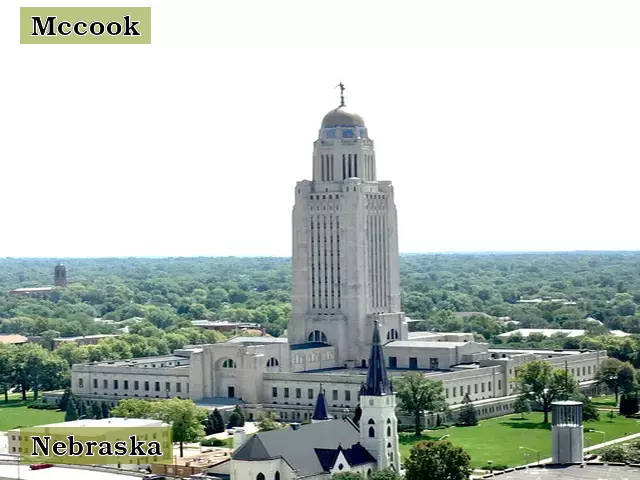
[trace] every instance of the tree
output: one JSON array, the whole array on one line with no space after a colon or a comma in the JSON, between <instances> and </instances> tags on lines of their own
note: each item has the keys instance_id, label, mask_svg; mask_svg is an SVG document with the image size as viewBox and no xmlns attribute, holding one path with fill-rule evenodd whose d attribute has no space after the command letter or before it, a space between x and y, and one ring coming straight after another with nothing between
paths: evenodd
<instances>
[{"instance_id":1,"label":"tree","mask_svg":"<svg viewBox=\"0 0 640 480\"><path fill-rule=\"evenodd\" d=\"M94 419L100 419L104 418L102 412L102 410L99 405L98 402L92 402L91 405L91 417Z\"/></svg>"},{"instance_id":2,"label":"tree","mask_svg":"<svg viewBox=\"0 0 640 480\"><path fill-rule=\"evenodd\" d=\"M225 428L225 426L223 418L219 410L217 408L212 411L214 422L214 433L219 433L224 432Z\"/></svg>"},{"instance_id":3,"label":"tree","mask_svg":"<svg viewBox=\"0 0 640 480\"><path fill-rule=\"evenodd\" d=\"M157 410L155 406L157 402L138 399L127 399L119 402L117 406L113 408L111 412L112 416L126 418L139 418L150 419L157 418Z\"/></svg>"},{"instance_id":4,"label":"tree","mask_svg":"<svg viewBox=\"0 0 640 480\"><path fill-rule=\"evenodd\" d=\"M462 403L462 407L459 411L457 421L457 425L462 426L474 426L478 424L477 412L470 398L468 392L464 397Z\"/></svg>"},{"instance_id":5,"label":"tree","mask_svg":"<svg viewBox=\"0 0 640 480\"><path fill-rule=\"evenodd\" d=\"M245 423L245 419L242 410L237 404L229 418L229 427L243 427Z\"/></svg>"},{"instance_id":6,"label":"tree","mask_svg":"<svg viewBox=\"0 0 640 480\"><path fill-rule=\"evenodd\" d=\"M65 416L65 422L77 420L79 415L78 414L77 408L75 402L76 401L68 401Z\"/></svg>"},{"instance_id":7,"label":"tree","mask_svg":"<svg viewBox=\"0 0 640 480\"><path fill-rule=\"evenodd\" d=\"M66 411L68 402L71 400L72 396L71 390L67 387L64 391L63 395L60 400L58 406L61 411Z\"/></svg>"},{"instance_id":8,"label":"tree","mask_svg":"<svg viewBox=\"0 0 640 480\"><path fill-rule=\"evenodd\" d=\"M422 429L422 415L424 411L435 412L440 412L444 410L446 404L443 385L441 381L434 381L427 378L421 373L417 372L410 372L401 376L394 384L397 390L397 396L400 401L400 409L414 416L415 435L420 436Z\"/></svg>"},{"instance_id":9,"label":"tree","mask_svg":"<svg viewBox=\"0 0 640 480\"><path fill-rule=\"evenodd\" d=\"M402 480L399 474L395 471L391 469L381 469L383 470L378 470L372 473L366 480Z\"/></svg>"},{"instance_id":10,"label":"tree","mask_svg":"<svg viewBox=\"0 0 640 480\"><path fill-rule=\"evenodd\" d=\"M0 344L0 393L4 394L4 400L6 404L8 401L8 392L15 383L15 370L13 366L13 359L15 350L15 346L11 345Z\"/></svg>"},{"instance_id":11,"label":"tree","mask_svg":"<svg viewBox=\"0 0 640 480\"><path fill-rule=\"evenodd\" d=\"M548 362L539 360L535 360L520 367L516 373L517 391L520 394L537 403L542 409L544 413L543 423L548 423L548 415L552 402L567 399L574 394L577 389L577 384L572 375L563 369L554 369L552 365Z\"/></svg>"},{"instance_id":12,"label":"tree","mask_svg":"<svg viewBox=\"0 0 640 480\"><path fill-rule=\"evenodd\" d=\"M110 416L110 408L108 404L104 401L103 401L100 406L101 410L102 418L109 418Z\"/></svg>"},{"instance_id":13,"label":"tree","mask_svg":"<svg viewBox=\"0 0 640 480\"><path fill-rule=\"evenodd\" d=\"M514 412L521 414L521 418L524 419L524 415L531 412L531 402L527 397L523 395L519 395L516 400L514 404Z\"/></svg>"},{"instance_id":14,"label":"tree","mask_svg":"<svg viewBox=\"0 0 640 480\"><path fill-rule=\"evenodd\" d=\"M206 435L211 435L217 433L224 432L225 428L224 422L222 416L217 408L213 409L215 410L209 412L205 420L204 425Z\"/></svg>"},{"instance_id":15,"label":"tree","mask_svg":"<svg viewBox=\"0 0 640 480\"><path fill-rule=\"evenodd\" d=\"M362 416L362 409L360 405L358 404L355 409L354 412L353 419L352 419L355 425L359 425L360 420Z\"/></svg>"},{"instance_id":16,"label":"tree","mask_svg":"<svg viewBox=\"0 0 640 480\"><path fill-rule=\"evenodd\" d=\"M606 385L608 389L614 392L616 404L618 403L618 397L620 389L624 380L620 376L623 369L624 363L616 358L607 357L602 362L596 376L596 380L600 383Z\"/></svg>"},{"instance_id":17,"label":"tree","mask_svg":"<svg viewBox=\"0 0 640 480\"><path fill-rule=\"evenodd\" d=\"M158 418L171 425L172 431L173 441L179 443L180 447L180 457L183 457L183 444L186 442L195 442L201 439L204 434L202 423L207 414L206 410L200 407L196 406L192 400L175 398L154 403L158 413Z\"/></svg>"},{"instance_id":18,"label":"tree","mask_svg":"<svg viewBox=\"0 0 640 480\"><path fill-rule=\"evenodd\" d=\"M583 403L583 412L582 417L584 421L597 421L599 418L599 413L595 405L590 398L583 394L578 392L577 392L572 396L572 400L578 401Z\"/></svg>"},{"instance_id":19,"label":"tree","mask_svg":"<svg viewBox=\"0 0 640 480\"><path fill-rule=\"evenodd\" d=\"M331 478L333 480L365 480L365 478L361 473L357 472L342 472L332 475Z\"/></svg>"},{"instance_id":20,"label":"tree","mask_svg":"<svg viewBox=\"0 0 640 480\"><path fill-rule=\"evenodd\" d=\"M619 410L619 414L624 416L628 416L633 415L639 411L638 399L635 395L631 395L623 394L620 399Z\"/></svg>"},{"instance_id":21,"label":"tree","mask_svg":"<svg viewBox=\"0 0 640 480\"><path fill-rule=\"evenodd\" d=\"M228 424L229 428L240 427L244 425L241 415L234 411L233 411L229 417L229 421Z\"/></svg>"},{"instance_id":22,"label":"tree","mask_svg":"<svg viewBox=\"0 0 640 480\"><path fill-rule=\"evenodd\" d=\"M258 427L260 431L266 431L275 430L281 427L278 421L278 415L274 412L261 412L258 418Z\"/></svg>"},{"instance_id":23,"label":"tree","mask_svg":"<svg viewBox=\"0 0 640 480\"><path fill-rule=\"evenodd\" d=\"M417 443L412 447L409 457L405 462L405 480L467 480L471 472L470 465L470 457L462 447L455 446L448 441L422 441Z\"/></svg>"}]
</instances>

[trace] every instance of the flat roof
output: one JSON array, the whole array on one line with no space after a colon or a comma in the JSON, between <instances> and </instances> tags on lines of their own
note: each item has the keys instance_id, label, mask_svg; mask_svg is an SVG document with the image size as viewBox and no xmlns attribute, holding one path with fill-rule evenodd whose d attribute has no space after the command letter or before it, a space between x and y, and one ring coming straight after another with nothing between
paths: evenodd
<instances>
[{"instance_id":1,"label":"flat roof","mask_svg":"<svg viewBox=\"0 0 640 480\"><path fill-rule=\"evenodd\" d=\"M0 335L0 343L16 344L28 342L28 338L24 336L16 334L7 334L3 335Z\"/></svg>"},{"instance_id":2,"label":"flat roof","mask_svg":"<svg viewBox=\"0 0 640 480\"><path fill-rule=\"evenodd\" d=\"M413 347L418 348L429 348L452 349L469 344L469 342L446 342L410 340L405 341L397 340L385 344L385 348L388 347L392 347L409 348Z\"/></svg>"},{"instance_id":3,"label":"flat roof","mask_svg":"<svg viewBox=\"0 0 640 480\"><path fill-rule=\"evenodd\" d=\"M287 343L288 339L284 337L270 337L264 336L257 337L243 336L239 336L231 339L223 343L253 343L257 344L278 343Z\"/></svg>"},{"instance_id":4,"label":"flat roof","mask_svg":"<svg viewBox=\"0 0 640 480\"><path fill-rule=\"evenodd\" d=\"M54 341L73 341L83 339L106 338L118 337L121 335L115 334L98 334L94 335L81 336L69 337L63 337L55 338Z\"/></svg>"},{"instance_id":5,"label":"flat roof","mask_svg":"<svg viewBox=\"0 0 640 480\"><path fill-rule=\"evenodd\" d=\"M609 479L640 480L640 468L634 467L611 465L600 465L586 464L583 469L580 465L560 466L548 466L545 468L532 468L519 470L502 474L494 478L504 480L602 480Z\"/></svg>"},{"instance_id":6,"label":"flat roof","mask_svg":"<svg viewBox=\"0 0 640 480\"><path fill-rule=\"evenodd\" d=\"M580 350L562 350L528 349L513 349L493 348L489 348L489 353L495 352L496 353L503 353L524 354L528 353L537 354L545 354L566 355L574 355L584 353Z\"/></svg>"},{"instance_id":7,"label":"flat roof","mask_svg":"<svg viewBox=\"0 0 640 480\"><path fill-rule=\"evenodd\" d=\"M151 419L127 418L111 417L113 418L99 419L85 419L41 425L37 427L76 427L80 428L89 427L141 427L157 425L159 421Z\"/></svg>"},{"instance_id":8,"label":"flat roof","mask_svg":"<svg viewBox=\"0 0 640 480\"><path fill-rule=\"evenodd\" d=\"M140 480L141 476L128 475L119 473L113 473L96 470L92 468L68 468L57 466L51 468L38 470L31 470L29 465L17 465L12 463L8 464L0 463L0 478L16 479L18 475L21 480Z\"/></svg>"},{"instance_id":9,"label":"flat roof","mask_svg":"<svg viewBox=\"0 0 640 480\"><path fill-rule=\"evenodd\" d=\"M146 357L109 361L103 361L90 364L91 365L120 366L133 366L147 364L179 361L184 362L184 366L189 363L190 359L187 357L172 355L167 355L163 356ZM167 367L173 367L168 365L167 365Z\"/></svg>"},{"instance_id":10,"label":"flat roof","mask_svg":"<svg viewBox=\"0 0 640 480\"><path fill-rule=\"evenodd\" d=\"M19 288L11 290L10 289L10 293L14 293L43 292L49 291L53 290L53 287L26 287L22 288Z\"/></svg>"}]
</instances>

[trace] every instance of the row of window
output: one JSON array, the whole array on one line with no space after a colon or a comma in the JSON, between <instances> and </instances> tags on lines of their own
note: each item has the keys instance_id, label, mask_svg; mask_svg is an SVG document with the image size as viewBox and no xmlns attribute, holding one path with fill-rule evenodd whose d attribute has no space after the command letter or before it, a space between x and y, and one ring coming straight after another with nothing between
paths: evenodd
<instances>
[{"instance_id":1,"label":"row of window","mask_svg":"<svg viewBox=\"0 0 640 480\"><path fill-rule=\"evenodd\" d=\"M598 368L594 365L592 371L592 365L587 365L589 366L574 367L570 369L571 374L575 376L582 376L591 375L593 370L594 375ZM518 378L518 373L519 369L515 367L515 378ZM510 369L508 374L513 375L514 374L514 370ZM557 365L557 368L563 368L559 365Z\"/></svg>"},{"instance_id":2,"label":"row of window","mask_svg":"<svg viewBox=\"0 0 640 480\"><path fill-rule=\"evenodd\" d=\"M409 369L413 370L417 370L419 368L418 357L409 357ZM388 364L390 369L394 369L398 368L398 361L396 356L389 356L388 359ZM429 369L435 370L440 368L439 365L439 359L434 357L429 359ZM390 339L388 333L387 337L388 341ZM396 332L394 335L398 334Z\"/></svg>"},{"instance_id":3,"label":"row of window","mask_svg":"<svg viewBox=\"0 0 640 480\"><path fill-rule=\"evenodd\" d=\"M473 384L473 393L475 394L487 392L492 392L492 382L490 381L488 382L484 382ZM461 386L457 387L451 387L452 397L462 396L462 398L465 394L465 386ZM450 398L450 389L445 387L445 394L446 398ZM471 394L471 383L466 386L466 394ZM500 391L502 387L501 381L499 378L498 383L498 391ZM458 393L459 391L459 395L455 395Z\"/></svg>"},{"instance_id":4,"label":"row of window","mask_svg":"<svg viewBox=\"0 0 640 480\"><path fill-rule=\"evenodd\" d=\"M329 224L325 216L321 219L319 215L310 217L310 254L309 258L311 277L311 296L312 308L331 309L341 309L341 275L340 222L338 217L328 216Z\"/></svg>"},{"instance_id":5,"label":"row of window","mask_svg":"<svg viewBox=\"0 0 640 480\"><path fill-rule=\"evenodd\" d=\"M112 389L116 390L120 390L120 381L117 379L112 380ZM122 386L123 390L130 390L130 380L122 380ZM182 382L175 382L175 393L182 393ZM171 382L164 382L164 391L168 393L172 391ZM110 388L108 379L102 379L102 388L106 390ZM132 386L134 391L140 390L140 381L134 380ZM143 391L150 391L150 381L143 381ZM161 390L161 382L154 382L154 387L153 391L160 392ZM78 386L81 390L84 386L84 378L78 378ZM93 380L93 388L95 389L99 388L99 380L95 378ZM187 392L189 392L189 385L187 382Z\"/></svg>"},{"instance_id":6,"label":"row of window","mask_svg":"<svg viewBox=\"0 0 640 480\"><path fill-rule=\"evenodd\" d=\"M312 353L307 356L299 355L294 355L292 359L292 364L303 364L305 361L309 363L316 363L323 359L329 361L335 358L334 352L328 351L322 354L318 353ZM326 340L323 341L326 342Z\"/></svg>"},{"instance_id":7,"label":"row of window","mask_svg":"<svg viewBox=\"0 0 640 480\"><path fill-rule=\"evenodd\" d=\"M332 390L331 399L334 401L339 401L339 390ZM345 389L344 394L344 401L351 402L351 391ZM290 398L290 387L283 387L283 398ZM302 388L295 388L295 399L302 399ZM279 387L272 387L272 398L278 398L279 394ZM307 399L312 400L314 399L314 389L310 388L307 391Z\"/></svg>"},{"instance_id":8,"label":"row of window","mask_svg":"<svg viewBox=\"0 0 640 480\"><path fill-rule=\"evenodd\" d=\"M369 295L369 306L375 311L382 312L387 305L388 301L388 272L389 262L388 255L387 220L383 215L369 215L367 218L368 242L367 246L369 283L370 288Z\"/></svg>"}]
</instances>

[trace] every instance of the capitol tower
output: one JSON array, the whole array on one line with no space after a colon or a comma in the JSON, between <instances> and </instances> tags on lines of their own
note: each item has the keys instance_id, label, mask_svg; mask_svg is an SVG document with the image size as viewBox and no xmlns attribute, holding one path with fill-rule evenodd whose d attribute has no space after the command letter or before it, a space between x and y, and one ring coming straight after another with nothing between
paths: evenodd
<instances>
[{"instance_id":1,"label":"capitol tower","mask_svg":"<svg viewBox=\"0 0 640 480\"><path fill-rule=\"evenodd\" d=\"M289 344L324 343L336 346L338 365L350 367L366 366L370 351L374 322L378 321L382 342L407 339L407 325L401 309L397 217L391 182L378 180L374 145L362 117L347 110L344 100L344 87L341 83L341 105L325 115L313 151L312 180L297 182L293 215L293 269L292 316L288 329Z\"/></svg>"}]
</instances>

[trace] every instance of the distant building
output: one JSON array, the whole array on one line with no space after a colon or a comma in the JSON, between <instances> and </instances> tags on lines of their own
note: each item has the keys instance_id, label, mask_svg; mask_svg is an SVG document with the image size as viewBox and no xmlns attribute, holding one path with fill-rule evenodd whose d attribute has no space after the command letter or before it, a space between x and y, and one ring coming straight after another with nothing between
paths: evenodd
<instances>
[{"instance_id":1,"label":"distant building","mask_svg":"<svg viewBox=\"0 0 640 480\"><path fill-rule=\"evenodd\" d=\"M67 287L67 271L66 266L62 264L58 264L54 269L54 276L55 286L64 288Z\"/></svg>"},{"instance_id":2,"label":"distant building","mask_svg":"<svg viewBox=\"0 0 640 480\"><path fill-rule=\"evenodd\" d=\"M360 398L362 413L358 426L350 418L334 420L329 413L324 389L320 385L311 425L294 424L290 427L256 434L234 452L231 465L231 480L260 479L291 479L328 480L336 473L352 471L370 476L373 471L386 468L400 471L400 454L397 428L398 422L395 414L396 398L386 371L384 354L377 322L374 327L373 338L367 376L360 389Z\"/></svg>"},{"instance_id":3,"label":"distant building","mask_svg":"<svg viewBox=\"0 0 640 480\"><path fill-rule=\"evenodd\" d=\"M0 335L0 344L23 344L28 342L28 338L24 336L16 334L9 334L5 335Z\"/></svg>"},{"instance_id":4,"label":"distant building","mask_svg":"<svg viewBox=\"0 0 640 480\"><path fill-rule=\"evenodd\" d=\"M532 334L541 334L546 337L550 337L556 334L560 334L565 335L568 337L579 337L585 335L586 330L582 329L548 329L526 328L521 328L498 335L498 337L505 339L515 335L520 335L525 338Z\"/></svg>"},{"instance_id":5,"label":"distant building","mask_svg":"<svg viewBox=\"0 0 640 480\"><path fill-rule=\"evenodd\" d=\"M214 330L222 332L243 331L249 329L261 330L261 325L257 323L241 322L218 321L202 320L192 320L192 325L209 330Z\"/></svg>"},{"instance_id":6,"label":"distant building","mask_svg":"<svg viewBox=\"0 0 640 480\"><path fill-rule=\"evenodd\" d=\"M472 397L480 418L511 413L515 400L514 369L532 360L546 360L556 368L574 369L582 391L588 393L597 387L595 375L607 351L562 351L495 349L466 333L409 332L409 321L401 310L397 219L392 182L378 180L374 143L362 117L340 106L324 116L313 151L312 179L298 182L294 191L292 268L292 311L285 337L235 337L227 341L175 350L173 356L73 365L71 387L76 396L115 402L128 397L153 398L186 397L207 405L243 405L249 422L267 407L285 422L300 422L312 419L316 397L322 384L330 414L339 420L364 401L359 387L367 375L374 325L384 343L389 376L398 376L416 370L433 380L443 382L445 398L452 411L460 407L467 394ZM424 419L428 427L440 420L427 412ZM302 432L311 427L323 429L326 422L300 428Z\"/></svg>"},{"instance_id":7,"label":"distant building","mask_svg":"<svg viewBox=\"0 0 640 480\"><path fill-rule=\"evenodd\" d=\"M569 305L576 305L577 302L559 298L542 297L544 298L526 299L520 299L516 301L516 303L523 304L534 304L553 303L560 304L568 306Z\"/></svg>"},{"instance_id":8,"label":"distant building","mask_svg":"<svg viewBox=\"0 0 640 480\"><path fill-rule=\"evenodd\" d=\"M62 337L54 339L54 349L65 343L75 343L78 345L95 345L102 340L110 338L116 338L120 335L112 334L96 334L98 335L93 335L73 337Z\"/></svg>"},{"instance_id":9,"label":"distant building","mask_svg":"<svg viewBox=\"0 0 640 480\"><path fill-rule=\"evenodd\" d=\"M20 288L9 291L9 294L12 295L27 296L35 298L47 298L53 290L53 287L29 287L25 288Z\"/></svg>"},{"instance_id":10,"label":"distant building","mask_svg":"<svg viewBox=\"0 0 640 480\"><path fill-rule=\"evenodd\" d=\"M481 317L494 318L496 318L483 312L454 312L455 317L464 318Z\"/></svg>"},{"instance_id":11,"label":"distant building","mask_svg":"<svg viewBox=\"0 0 640 480\"><path fill-rule=\"evenodd\" d=\"M85 427L123 429L123 440L124 438L131 434L131 430L124 430L131 428L168 427L168 425L158 420L148 419L124 418L112 417L114 418L96 419L83 419L67 422L62 422L38 426L34 428L63 428L71 430L80 429ZM12 455L20 455L22 453L20 442L20 427L7 431L8 443L8 452ZM140 457L134 464L132 460L127 463L120 464L120 468L127 470L137 470L151 467L148 457ZM81 433L77 435L81 438Z\"/></svg>"},{"instance_id":12,"label":"distant building","mask_svg":"<svg viewBox=\"0 0 640 480\"><path fill-rule=\"evenodd\" d=\"M34 298L48 298L54 288L51 286L46 287L29 287L13 289L9 291L9 295L26 296ZM66 266L62 264L57 264L54 269L54 281L55 287L65 288L67 285L67 271Z\"/></svg>"}]
</instances>

